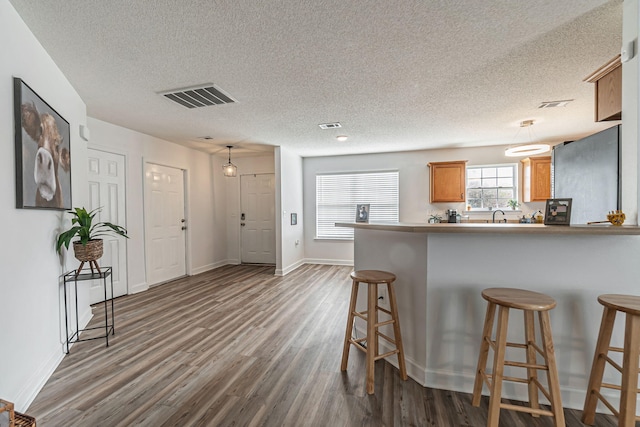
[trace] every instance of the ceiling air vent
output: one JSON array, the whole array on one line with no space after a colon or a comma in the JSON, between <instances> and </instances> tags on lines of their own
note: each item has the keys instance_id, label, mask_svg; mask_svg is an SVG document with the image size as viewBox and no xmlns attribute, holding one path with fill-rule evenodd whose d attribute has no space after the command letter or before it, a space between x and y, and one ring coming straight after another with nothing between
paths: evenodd
<instances>
[{"instance_id":1,"label":"ceiling air vent","mask_svg":"<svg viewBox=\"0 0 640 427\"><path fill-rule=\"evenodd\" d=\"M330 129L341 128L341 124L339 122L336 122L332 123L323 123L318 125L320 128L326 130L326 129Z\"/></svg>"},{"instance_id":2,"label":"ceiling air vent","mask_svg":"<svg viewBox=\"0 0 640 427\"><path fill-rule=\"evenodd\" d=\"M540 108L547 108L564 107L570 102L574 100L572 99L568 99L570 100L549 101L543 102L537 107Z\"/></svg>"},{"instance_id":3,"label":"ceiling air vent","mask_svg":"<svg viewBox=\"0 0 640 427\"><path fill-rule=\"evenodd\" d=\"M237 102L212 84L207 84L194 87L173 90L161 92L159 94L170 100L175 102L185 107L190 108L206 107L207 106L233 103Z\"/></svg>"}]
</instances>

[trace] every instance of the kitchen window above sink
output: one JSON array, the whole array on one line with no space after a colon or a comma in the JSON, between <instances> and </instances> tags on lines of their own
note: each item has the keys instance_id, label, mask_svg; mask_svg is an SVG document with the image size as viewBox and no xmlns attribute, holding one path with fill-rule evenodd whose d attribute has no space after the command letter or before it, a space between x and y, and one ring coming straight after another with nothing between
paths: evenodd
<instances>
[{"instance_id":1,"label":"kitchen window above sink","mask_svg":"<svg viewBox=\"0 0 640 427\"><path fill-rule=\"evenodd\" d=\"M498 165L479 165L467 167L466 176L467 180L466 187L466 195L467 205L471 211L486 211L498 209L510 209L508 205L508 200L517 199L517 184L518 180L517 173L518 169L516 164L500 164Z\"/></svg>"}]
</instances>

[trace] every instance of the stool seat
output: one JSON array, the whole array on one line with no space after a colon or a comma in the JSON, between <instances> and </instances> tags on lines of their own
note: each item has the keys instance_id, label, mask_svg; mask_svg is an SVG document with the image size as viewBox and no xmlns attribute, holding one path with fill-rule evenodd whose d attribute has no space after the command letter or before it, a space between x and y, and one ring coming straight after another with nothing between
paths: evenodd
<instances>
[{"instance_id":1,"label":"stool seat","mask_svg":"<svg viewBox=\"0 0 640 427\"><path fill-rule=\"evenodd\" d=\"M359 270L351 272L350 276L352 280L356 280L363 283L369 283L380 284L392 282L396 281L396 276L392 273L384 271L376 270Z\"/></svg>"},{"instance_id":2,"label":"stool seat","mask_svg":"<svg viewBox=\"0 0 640 427\"><path fill-rule=\"evenodd\" d=\"M487 288L482 291L482 295L484 299L495 304L506 307L523 310L540 311L546 311L552 309L556 306L556 301L550 296L540 293L527 290L510 288Z\"/></svg>"},{"instance_id":3,"label":"stool seat","mask_svg":"<svg viewBox=\"0 0 640 427\"><path fill-rule=\"evenodd\" d=\"M613 294L603 294L598 297L598 301L605 306L616 310L634 315L640 315L640 296L625 295Z\"/></svg>"}]
</instances>

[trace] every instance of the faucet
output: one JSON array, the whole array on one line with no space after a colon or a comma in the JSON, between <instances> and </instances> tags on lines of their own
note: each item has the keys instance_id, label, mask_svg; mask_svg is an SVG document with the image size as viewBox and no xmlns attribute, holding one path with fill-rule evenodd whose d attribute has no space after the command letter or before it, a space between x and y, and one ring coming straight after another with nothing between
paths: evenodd
<instances>
[{"instance_id":1,"label":"faucet","mask_svg":"<svg viewBox=\"0 0 640 427\"><path fill-rule=\"evenodd\" d=\"M505 214L503 210L497 209L498 210L494 210L493 213L492 223L496 223L495 216L497 212L501 212L503 215L504 218ZM506 219L505 217L503 221L506 223Z\"/></svg>"}]
</instances>

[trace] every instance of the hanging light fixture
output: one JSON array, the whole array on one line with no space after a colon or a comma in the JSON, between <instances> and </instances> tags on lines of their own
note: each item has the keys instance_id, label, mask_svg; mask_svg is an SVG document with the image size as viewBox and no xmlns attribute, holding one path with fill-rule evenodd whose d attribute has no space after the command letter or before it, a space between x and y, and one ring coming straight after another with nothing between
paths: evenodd
<instances>
[{"instance_id":1,"label":"hanging light fixture","mask_svg":"<svg viewBox=\"0 0 640 427\"><path fill-rule=\"evenodd\" d=\"M231 152L231 148L233 148L233 146L227 146L227 147L229 151L228 159L228 163L224 165L223 166L223 170L224 176L229 177L235 177L237 173L237 166L236 166L232 163L230 158Z\"/></svg>"},{"instance_id":2,"label":"hanging light fixture","mask_svg":"<svg viewBox=\"0 0 640 427\"><path fill-rule=\"evenodd\" d=\"M520 123L520 127L514 138L514 142L517 137L521 129L525 126L528 130L529 136L531 143L517 146L513 146L505 149L505 156L509 157L528 156L540 154L550 151L550 146L547 144L534 144L533 139L531 127L534 123L534 120L525 120Z\"/></svg>"}]
</instances>

